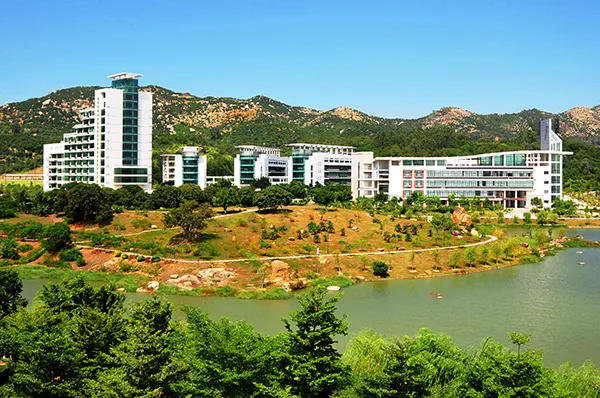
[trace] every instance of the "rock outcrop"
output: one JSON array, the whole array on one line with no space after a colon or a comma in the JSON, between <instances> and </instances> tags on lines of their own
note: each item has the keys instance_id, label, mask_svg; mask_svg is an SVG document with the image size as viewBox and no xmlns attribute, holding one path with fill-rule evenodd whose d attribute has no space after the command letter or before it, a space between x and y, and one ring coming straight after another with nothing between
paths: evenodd
<instances>
[{"instance_id":1,"label":"rock outcrop","mask_svg":"<svg viewBox=\"0 0 600 398\"><path fill-rule=\"evenodd\" d=\"M472 220L470 216L469 216L464 208L460 206L456 206L452 215L452 223L455 225L463 227L468 227L472 226Z\"/></svg>"},{"instance_id":2,"label":"rock outcrop","mask_svg":"<svg viewBox=\"0 0 600 398\"><path fill-rule=\"evenodd\" d=\"M291 269L288 263L278 260L273 260L271 264L269 275L265 279L265 283L273 286L282 288L288 292L306 287L308 283L305 278L296 278L295 273Z\"/></svg>"}]
</instances>

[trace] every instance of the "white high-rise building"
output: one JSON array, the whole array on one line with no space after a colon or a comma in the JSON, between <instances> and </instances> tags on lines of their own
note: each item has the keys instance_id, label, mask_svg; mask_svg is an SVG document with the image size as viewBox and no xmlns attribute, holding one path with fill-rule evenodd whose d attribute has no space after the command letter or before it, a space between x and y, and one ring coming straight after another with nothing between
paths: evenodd
<instances>
[{"instance_id":1,"label":"white high-rise building","mask_svg":"<svg viewBox=\"0 0 600 398\"><path fill-rule=\"evenodd\" d=\"M192 184L199 185L203 190L206 185L207 160L205 155L200 155L200 147L191 146L181 147L179 154L165 154L161 155L162 159L162 179L163 183L172 182L174 186L180 186L184 184Z\"/></svg>"},{"instance_id":2,"label":"white high-rise building","mask_svg":"<svg viewBox=\"0 0 600 398\"><path fill-rule=\"evenodd\" d=\"M115 189L129 185L138 185L146 191L151 191L152 175L152 93L140 91L138 85L138 78L143 75L125 72L108 76L112 81L111 87L97 90L94 95L94 108L81 110L82 122L72 127L73 131L64 135L60 143L44 145L44 179L43 184L44 190L50 190L71 182L95 183L101 186Z\"/></svg>"}]
</instances>

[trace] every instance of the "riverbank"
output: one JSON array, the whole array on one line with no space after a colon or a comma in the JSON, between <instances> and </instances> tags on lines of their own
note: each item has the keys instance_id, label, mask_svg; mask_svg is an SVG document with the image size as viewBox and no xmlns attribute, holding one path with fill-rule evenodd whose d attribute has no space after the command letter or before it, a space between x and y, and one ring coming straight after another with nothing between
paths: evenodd
<instances>
[{"instance_id":1,"label":"riverbank","mask_svg":"<svg viewBox=\"0 0 600 398\"><path fill-rule=\"evenodd\" d=\"M266 258L233 262L225 269L218 263L198 263L161 260L161 275L150 275L142 271L124 272L117 268L107 269L106 264L115 254L97 249L83 249L90 252L97 252L93 256L85 255L87 259L95 258L96 262L88 263L84 269L58 269L36 264L13 266L23 279L61 279L80 276L87 281L97 283L111 283L123 292L154 293L168 295L236 297L242 299L287 299L293 297L291 291L315 285L347 287L357 283L387 280L422 279L445 277L486 272L528 263L536 263L564 248L575 247L598 247L597 243L577 237L553 239L541 244L533 238L522 236L509 238L489 239L469 247L455 247L420 249L407 251L332 254L291 259L287 262ZM217 282L211 282L212 286L194 286L186 281L197 279L197 274L208 271L222 278L219 272L231 273L236 278L221 285ZM389 265L388 275L384 278L372 275L372 261L382 261ZM269 271L275 263L279 267L275 278ZM468 258L467 250L475 250L475 257ZM118 257L112 264L123 264L122 258ZM245 272L245 277L246 283L239 283Z\"/></svg>"}]
</instances>

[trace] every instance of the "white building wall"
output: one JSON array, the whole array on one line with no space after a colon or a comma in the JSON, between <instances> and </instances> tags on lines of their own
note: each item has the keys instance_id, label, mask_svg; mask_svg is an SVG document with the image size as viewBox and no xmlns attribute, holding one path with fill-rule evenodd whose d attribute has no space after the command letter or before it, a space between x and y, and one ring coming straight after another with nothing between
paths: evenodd
<instances>
[{"instance_id":1,"label":"white building wall","mask_svg":"<svg viewBox=\"0 0 600 398\"><path fill-rule=\"evenodd\" d=\"M359 197L359 188L361 184L361 180L365 175L365 168L367 164L370 168L373 160L374 154L373 152L356 152L351 156L352 162L352 167L351 172L352 176L351 187L353 199Z\"/></svg>"},{"instance_id":2,"label":"white building wall","mask_svg":"<svg viewBox=\"0 0 600 398\"><path fill-rule=\"evenodd\" d=\"M100 181L103 186L115 188L114 179L114 168L122 166L123 140L123 90L108 88L99 91L105 93L105 101L106 105L105 114L105 139L104 159L100 154L100 162L104 161L104 165L100 164L100 168L104 169L104 173L100 175Z\"/></svg>"},{"instance_id":3,"label":"white building wall","mask_svg":"<svg viewBox=\"0 0 600 398\"><path fill-rule=\"evenodd\" d=\"M57 155L64 154L65 151L63 142L59 143L43 144L43 190L45 191L55 188L51 187L51 177L55 177L55 179L52 183L58 187L63 184L64 184L64 180L58 181L58 177L63 177L63 173L58 173L57 170L62 170L64 166L55 165L51 167L49 164L55 160L52 160L52 155ZM59 160L56 160L56 162L64 162L64 158Z\"/></svg>"},{"instance_id":4,"label":"white building wall","mask_svg":"<svg viewBox=\"0 0 600 398\"><path fill-rule=\"evenodd\" d=\"M204 155L200 155L198 158L198 185L203 189L206 187L207 183L206 184L207 174L207 157Z\"/></svg>"},{"instance_id":5,"label":"white building wall","mask_svg":"<svg viewBox=\"0 0 600 398\"><path fill-rule=\"evenodd\" d=\"M240 187L241 185L241 179L240 160L240 156L238 153L234 159L234 178L233 182L235 186Z\"/></svg>"},{"instance_id":6,"label":"white building wall","mask_svg":"<svg viewBox=\"0 0 600 398\"><path fill-rule=\"evenodd\" d=\"M152 103L152 93L139 91L138 94L138 166L141 167L147 168L148 183L142 187L145 191L150 191L152 187Z\"/></svg>"}]
</instances>

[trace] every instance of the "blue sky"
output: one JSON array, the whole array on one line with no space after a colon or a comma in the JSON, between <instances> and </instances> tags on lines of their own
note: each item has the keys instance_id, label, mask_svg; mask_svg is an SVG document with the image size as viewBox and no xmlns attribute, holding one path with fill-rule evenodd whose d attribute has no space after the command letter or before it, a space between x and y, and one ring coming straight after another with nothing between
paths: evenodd
<instances>
[{"instance_id":1,"label":"blue sky","mask_svg":"<svg viewBox=\"0 0 600 398\"><path fill-rule=\"evenodd\" d=\"M578 105L593 106L600 105L600 2L572 0L384 1L239 1L217 0L183 1L41 0L33 1L0 0L0 77L0 104L41 96L60 88L82 85L109 85L107 75L122 71L144 73L141 84L154 84L200 96L220 96L246 98L261 94L289 104L324 109L345 105L377 116L410 118L423 116L443 106L456 106L480 113L510 113L531 108L560 112Z\"/></svg>"}]
</instances>

